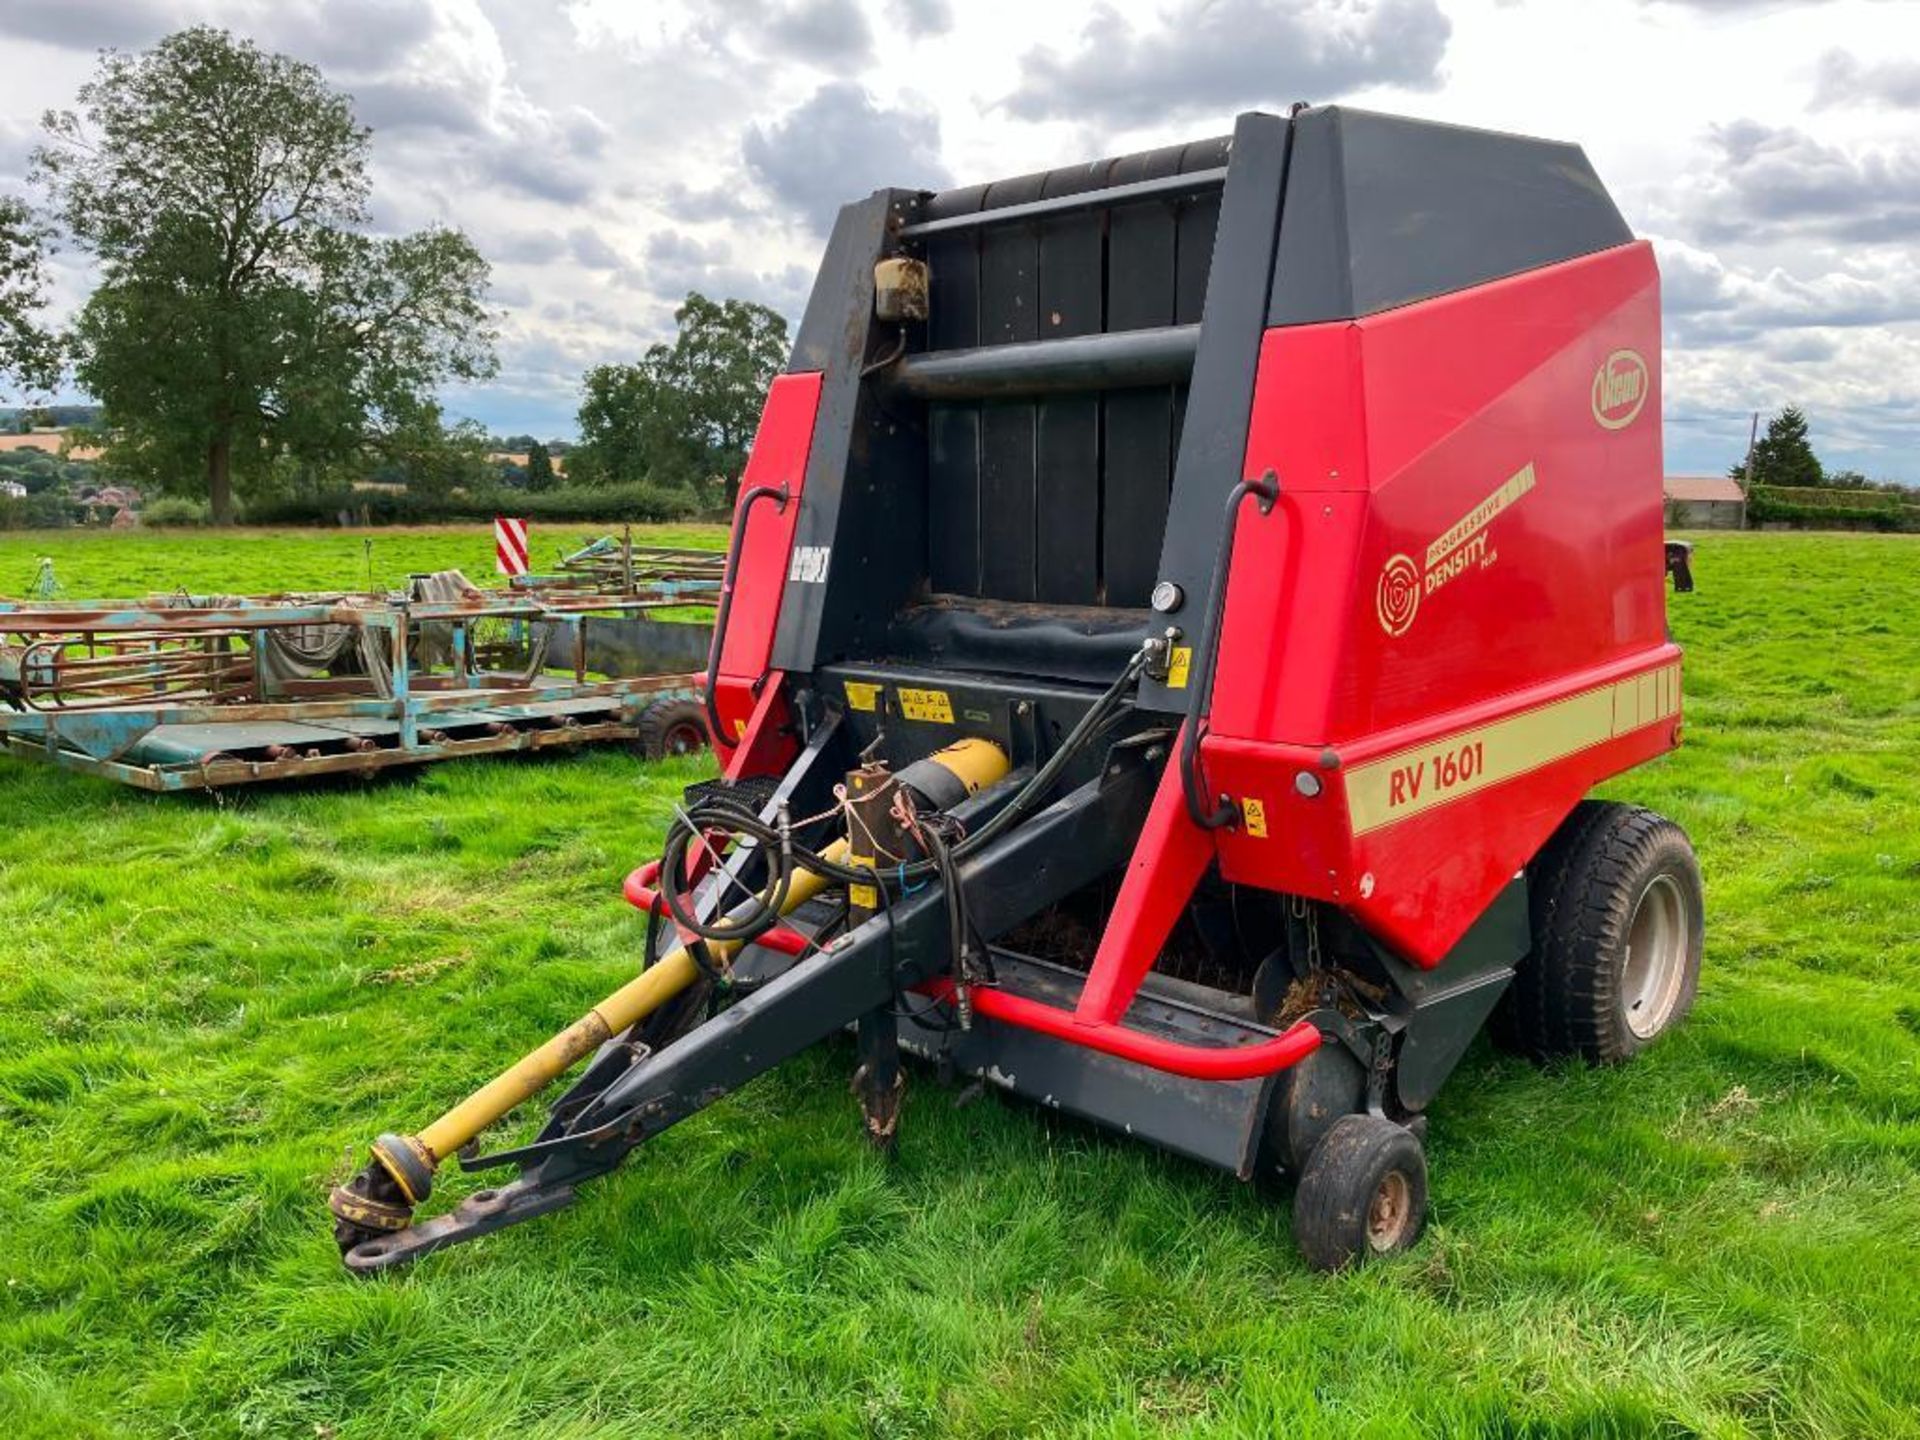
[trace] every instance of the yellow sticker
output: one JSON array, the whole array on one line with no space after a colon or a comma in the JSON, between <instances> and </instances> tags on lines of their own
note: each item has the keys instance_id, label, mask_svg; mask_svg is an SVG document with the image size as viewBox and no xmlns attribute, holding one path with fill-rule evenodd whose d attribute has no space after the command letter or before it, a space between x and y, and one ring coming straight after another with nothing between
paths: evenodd
<instances>
[{"instance_id":1,"label":"yellow sticker","mask_svg":"<svg viewBox=\"0 0 1920 1440\"><path fill-rule=\"evenodd\" d=\"M1455 731L1425 743L1353 767L1344 774L1352 833L1365 834L1536 770L1651 725L1673 722L1681 714L1681 670L1676 663L1593 688L1475 727Z\"/></svg>"},{"instance_id":2,"label":"yellow sticker","mask_svg":"<svg viewBox=\"0 0 1920 1440\"><path fill-rule=\"evenodd\" d=\"M868 712L876 710L879 696L884 688L880 684L849 680L843 683L848 703L853 710Z\"/></svg>"},{"instance_id":3,"label":"yellow sticker","mask_svg":"<svg viewBox=\"0 0 1920 1440\"><path fill-rule=\"evenodd\" d=\"M744 719L736 719L734 723L735 735L736 739L743 738L747 730L747 721Z\"/></svg>"},{"instance_id":4,"label":"yellow sticker","mask_svg":"<svg viewBox=\"0 0 1920 1440\"><path fill-rule=\"evenodd\" d=\"M864 884L853 884L848 886L848 902L851 907L871 911L878 910L880 902L878 893L875 887Z\"/></svg>"},{"instance_id":5,"label":"yellow sticker","mask_svg":"<svg viewBox=\"0 0 1920 1440\"><path fill-rule=\"evenodd\" d=\"M1183 688L1187 686L1192 657L1192 646L1175 646L1170 650L1167 684L1168 688Z\"/></svg>"},{"instance_id":6,"label":"yellow sticker","mask_svg":"<svg viewBox=\"0 0 1920 1440\"><path fill-rule=\"evenodd\" d=\"M954 723L954 716L948 693L944 691L901 687L897 692L901 716L905 719L950 724Z\"/></svg>"},{"instance_id":7,"label":"yellow sticker","mask_svg":"<svg viewBox=\"0 0 1920 1440\"><path fill-rule=\"evenodd\" d=\"M1267 838L1268 832L1262 800L1251 797L1247 797L1242 800L1241 809L1244 826L1247 835L1253 838Z\"/></svg>"}]
</instances>

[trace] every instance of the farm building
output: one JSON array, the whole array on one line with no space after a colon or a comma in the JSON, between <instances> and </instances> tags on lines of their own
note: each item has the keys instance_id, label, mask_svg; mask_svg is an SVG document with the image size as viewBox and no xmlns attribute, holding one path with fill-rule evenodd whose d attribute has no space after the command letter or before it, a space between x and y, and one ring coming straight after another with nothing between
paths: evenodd
<instances>
[{"instance_id":1,"label":"farm building","mask_svg":"<svg viewBox=\"0 0 1920 1440\"><path fill-rule=\"evenodd\" d=\"M1669 476L1664 479L1665 519L1669 528L1708 528L1741 529L1745 524L1746 496L1738 481L1726 476Z\"/></svg>"}]
</instances>

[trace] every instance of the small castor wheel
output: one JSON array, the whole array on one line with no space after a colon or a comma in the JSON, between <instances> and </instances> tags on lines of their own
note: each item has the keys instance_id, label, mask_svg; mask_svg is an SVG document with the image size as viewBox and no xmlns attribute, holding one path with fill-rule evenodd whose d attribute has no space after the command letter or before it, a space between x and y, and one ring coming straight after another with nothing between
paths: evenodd
<instances>
[{"instance_id":1,"label":"small castor wheel","mask_svg":"<svg viewBox=\"0 0 1920 1440\"><path fill-rule=\"evenodd\" d=\"M704 708L700 701L670 696L654 700L640 714L636 723L637 735L634 744L644 759L653 760L692 754L709 746L708 726Z\"/></svg>"},{"instance_id":2,"label":"small castor wheel","mask_svg":"<svg viewBox=\"0 0 1920 1440\"><path fill-rule=\"evenodd\" d=\"M1296 1194L1293 1221L1296 1242L1311 1269L1337 1272L1375 1256L1406 1250L1416 1241L1424 1226L1427 1204L1427 1171L1421 1143L1411 1130L1377 1115L1363 1113L1344 1116L1329 1128L1307 1159Z\"/></svg>"}]
</instances>

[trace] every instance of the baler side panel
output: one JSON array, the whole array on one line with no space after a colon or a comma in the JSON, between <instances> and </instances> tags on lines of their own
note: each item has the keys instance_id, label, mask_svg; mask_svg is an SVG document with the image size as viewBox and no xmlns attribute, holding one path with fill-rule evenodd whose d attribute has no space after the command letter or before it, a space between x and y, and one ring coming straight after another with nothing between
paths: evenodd
<instances>
[{"instance_id":1,"label":"baler side panel","mask_svg":"<svg viewBox=\"0 0 1920 1440\"><path fill-rule=\"evenodd\" d=\"M1383 731L1479 700L1655 648L1665 642L1657 277L1650 248L1642 243L1361 322L1374 505L1350 613L1355 643L1336 684L1340 740ZM1640 356L1638 411L1618 429L1597 421L1592 403L1596 376L1621 352ZM1412 581L1406 615L1395 611L1394 574Z\"/></svg>"},{"instance_id":2,"label":"baler side panel","mask_svg":"<svg viewBox=\"0 0 1920 1440\"><path fill-rule=\"evenodd\" d=\"M1422 964L1439 960L1594 783L1672 747L1678 736L1678 653L1665 639L1662 571L1657 279L1649 247L1637 243L1357 321L1279 328L1266 334L1244 474L1278 473L1283 497L1270 515L1243 517L1232 557L1206 758L1210 789L1256 803L1258 821L1220 835L1221 866L1230 879L1344 903L1379 937ZM1347 787L1352 770L1397 751L1399 799L1369 821ZM1480 772L1443 805L1407 786L1458 785L1461 766ZM1553 705L1545 722L1523 718Z\"/></svg>"},{"instance_id":3,"label":"baler side panel","mask_svg":"<svg viewBox=\"0 0 1920 1440\"><path fill-rule=\"evenodd\" d=\"M1590 412L1594 373L1617 350L1658 355L1657 281L1648 247L1639 244L1364 320L1267 332L1243 474L1277 473L1284 498L1274 515L1241 528L1233 557L1210 730L1215 734L1313 746L1342 743L1582 667L1647 648L1664 639L1657 369L1649 361L1643 413L1619 431L1601 427ZM1529 463L1533 483L1459 544L1440 552L1443 541ZM1412 564L1412 614L1396 612L1394 556ZM1365 526L1345 524L1343 495L1371 491Z\"/></svg>"},{"instance_id":4,"label":"baler side panel","mask_svg":"<svg viewBox=\"0 0 1920 1440\"><path fill-rule=\"evenodd\" d=\"M740 484L741 500L756 486L787 487L790 497L783 509L767 499L747 509L737 504L734 526L746 525L733 584L733 602L721 651L715 700L725 729L724 742L730 745L742 734L757 702L753 687L767 671L784 584L790 565L793 534L819 405L822 376L817 372L777 376L772 382Z\"/></svg>"}]
</instances>

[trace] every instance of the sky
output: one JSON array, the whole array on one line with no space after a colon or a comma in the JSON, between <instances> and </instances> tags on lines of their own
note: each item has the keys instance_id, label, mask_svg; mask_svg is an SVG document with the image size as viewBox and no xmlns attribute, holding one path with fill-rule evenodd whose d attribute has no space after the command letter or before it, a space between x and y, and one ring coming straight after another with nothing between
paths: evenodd
<instances>
[{"instance_id":1,"label":"sky","mask_svg":"<svg viewBox=\"0 0 1920 1440\"><path fill-rule=\"evenodd\" d=\"M397 232L436 222L461 226L492 262L501 337L498 378L444 395L450 412L506 434L572 435L582 372L671 336L673 308L688 290L766 302L797 322L835 207L882 185L925 189L981 181L1223 133L1239 111L1331 102L1580 142L1636 232L1655 242L1664 279L1667 471L1717 474L1745 453L1750 415L1798 403L1826 465L1920 485L1920 0L1114 0L1088 5L1016 0L304 0L0 0L0 192L20 192L43 110L69 105L103 47L134 49L187 24L211 21L320 66L374 129L375 226ZM71 310L91 283L83 256L55 257L57 307Z\"/></svg>"}]
</instances>

